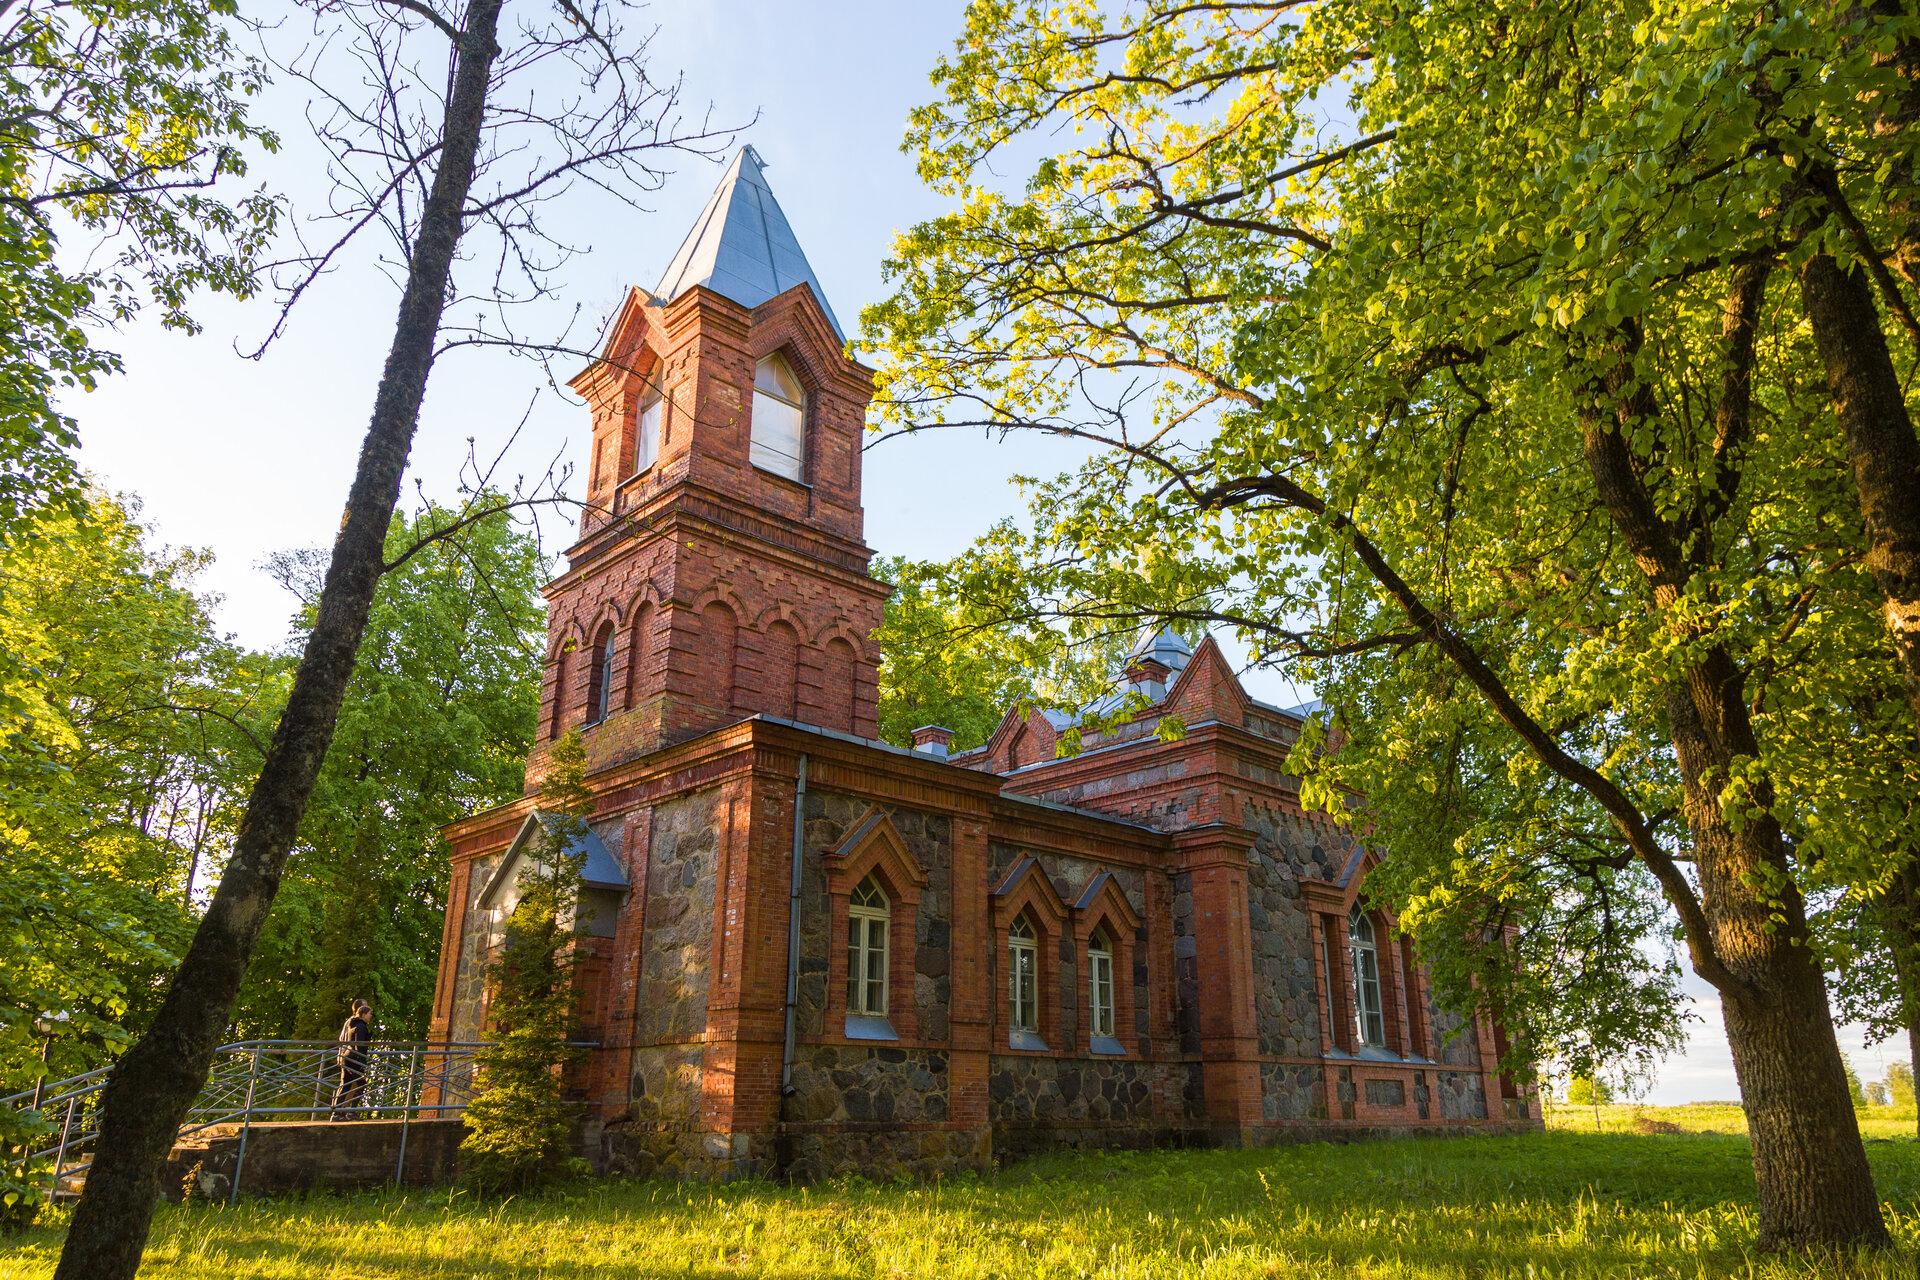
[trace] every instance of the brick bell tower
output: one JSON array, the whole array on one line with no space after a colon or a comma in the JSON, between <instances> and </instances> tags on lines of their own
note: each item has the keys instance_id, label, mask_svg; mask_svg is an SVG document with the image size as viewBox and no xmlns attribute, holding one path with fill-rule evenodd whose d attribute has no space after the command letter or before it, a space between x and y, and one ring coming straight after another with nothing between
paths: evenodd
<instances>
[{"instance_id":1,"label":"brick bell tower","mask_svg":"<svg viewBox=\"0 0 1920 1280\"><path fill-rule=\"evenodd\" d=\"M845 355L845 337L749 145L738 152L653 294L631 289L597 360L569 383L591 407L593 425L586 505L565 573L547 587L548 644L540 727L542 744L581 726L593 768L628 759L758 713L869 737L877 735L875 630L889 588L868 576L861 501L861 447L872 372ZM537 750L529 766L528 788L536 787L545 752Z\"/></svg>"}]
</instances>

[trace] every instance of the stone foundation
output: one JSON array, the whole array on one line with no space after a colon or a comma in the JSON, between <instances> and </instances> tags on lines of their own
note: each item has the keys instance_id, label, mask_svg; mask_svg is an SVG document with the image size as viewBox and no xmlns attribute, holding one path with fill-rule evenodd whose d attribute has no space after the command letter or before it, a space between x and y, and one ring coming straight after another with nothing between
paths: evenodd
<instances>
[{"instance_id":1,"label":"stone foundation","mask_svg":"<svg viewBox=\"0 0 1920 1280\"><path fill-rule=\"evenodd\" d=\"M162 1171L161 1192L169 1199L227 1200L238 1171L242 1196L270 1195L317 1190L350 1190L399 1182L409 1185L438 1185L456 1177L458 1149L466 1128L458 1119L428 1119L404 1125L399 1121L359 1121L256 1124L247 1129L244 1162L241 1158L241 1132L239 1126L225 1126L198 1134L174 1149Z\"/></svg>"}]
</instances>

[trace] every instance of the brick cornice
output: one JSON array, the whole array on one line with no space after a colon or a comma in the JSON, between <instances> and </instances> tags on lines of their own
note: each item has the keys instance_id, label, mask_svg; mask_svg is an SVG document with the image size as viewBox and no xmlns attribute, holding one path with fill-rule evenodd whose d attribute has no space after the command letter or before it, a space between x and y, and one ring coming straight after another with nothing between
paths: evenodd
<instances>
[{"instance_id":1,"label":"brick cornice","mask_svg":"<svg viewBox=\"0 0 1920 1280\"><path fill-rule=\"evenodd\" d=\"M646 506L630 509L591 530L566 550L569 568L542 588L547 599L554 599L595 569L603 557L689 532L725 541L750 539L754 553L802 570L831 577L865 593L884 597L892 588L869 577L866 570L873 553L865 544L774 513L746 510L727 495L690 479L676 479ZM642 474L621 482L622 488L644 485L648 477Z\"/></svg>"}]
</instances>

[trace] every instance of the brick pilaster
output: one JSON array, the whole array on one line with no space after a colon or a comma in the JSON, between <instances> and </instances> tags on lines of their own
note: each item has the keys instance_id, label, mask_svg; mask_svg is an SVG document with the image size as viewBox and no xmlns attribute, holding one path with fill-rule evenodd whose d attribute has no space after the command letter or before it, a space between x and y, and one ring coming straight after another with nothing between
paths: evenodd
<instances>
[{"instance_id":1,"label":"brick pilaster","mask_svg":"<svg viewBox=\"0 0 1920 1280\"><path fill-rule=\"evenodd\" d=\"M1199 981L1199 1021L1206 1113L1215 1127L1229 1127L1243 1134L1263 1117L1253 994L1252 940L1248 919L1247 866L1254 835L1244 829L1219 825L1182 832L1174 839L1181 865L1191 876Z\"/></svg>"}]
</instances>

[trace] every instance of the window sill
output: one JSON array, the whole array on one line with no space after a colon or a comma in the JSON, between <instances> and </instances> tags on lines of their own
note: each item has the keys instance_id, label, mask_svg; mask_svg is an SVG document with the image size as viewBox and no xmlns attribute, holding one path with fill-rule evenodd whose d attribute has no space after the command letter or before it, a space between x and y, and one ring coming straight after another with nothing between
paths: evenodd
<instances>
[{"instance_id":1,"label":"window sill","mask_svg":"<svg viewBox=\"0 0 1920 1280\"><path fill-rule=\"evenodd\" d=\"M888 1018L850 1014L846 1017L844 1033L847 1039L878 1041L899 1039Z\"/></svg>"},{"instance_id":2,"label":"window sill","mask_svg":"<svg viewBox=\"0 0 1920 1280\"><path fill-rule=\"evenodd\" d=\"M1090 1051L1096 1055L1123 1056L1128 1052L1125 1047L1116 1037L1095 1035L1090 1038Z\"/></svg>"},{"instance_id":3,"label":"window sill","mask_svg":"<svg viewBox=\"0 0 1920 1280\"><path fill-rule=\"evenodd\" d=\"M753 470L782 484L810 493L813 487L809 482L791 477L756 463L751 463Z\"/></svg>"},{"instance_id":4,"label":"window sill","mask_svg":"<svg viewBox=\"0 0 1920 1280\"><path fill-rule=\"evenodd\" d=\"M1008 1045L1010 1049L1029 1051L1048 1051L1049 1046L1039 1035L1033 1032L1014 1030L1009 1032Z\"/></svg>"}]
</instances>

